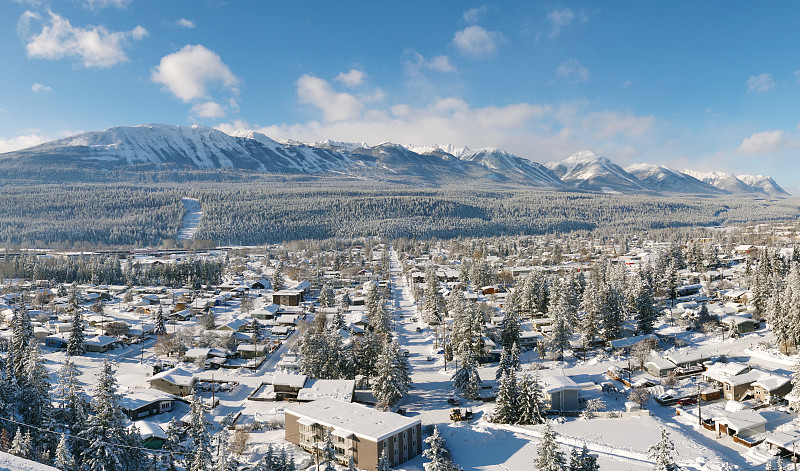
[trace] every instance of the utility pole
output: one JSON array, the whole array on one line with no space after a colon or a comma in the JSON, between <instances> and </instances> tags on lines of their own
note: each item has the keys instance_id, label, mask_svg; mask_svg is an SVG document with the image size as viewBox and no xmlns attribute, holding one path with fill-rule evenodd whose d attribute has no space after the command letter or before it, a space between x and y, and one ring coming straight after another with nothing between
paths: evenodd
<instances>
[{"instance_id":1,"label":"utility pole","mask_svg":"<svg viewBox=\"0 0 800 471\"><path fill-rule=\"evenodd\" d=\"M701 402L702 400L701 385L699 380L697 381L698 395L697 399L698 403L698 415L699 425L701 428L703 424L701 412Z\"/></svg>"}]
</instances>

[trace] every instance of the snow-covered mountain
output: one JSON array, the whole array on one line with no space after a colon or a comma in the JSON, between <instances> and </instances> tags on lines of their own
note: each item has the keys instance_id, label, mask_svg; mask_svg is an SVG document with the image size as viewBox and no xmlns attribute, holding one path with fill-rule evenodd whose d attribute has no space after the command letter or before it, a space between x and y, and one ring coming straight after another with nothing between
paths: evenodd
<instances>
[{"instance_id":1,"label":"snow-covered mountain","mask_svg":"<svg viewBox=\"0 0 800 471\"><path fill-rule=\"evenodd\" d=\"M633 193L650 192L651 190L647 188L633 176L607 158L590 151L581 151L559 162L546 163L546 167L552 170L566 186L578 189L611 193Z\"/></svg>"},{"instance_id":2,"label":"snow-covered mountain","mask_svg":"<svg viewBox=\"0 0 800 471\"><path fill-rule=\"evenodd\" d=\"M34 178L38 181L70 181L86 178L96 181L110 175L105 170L122 169L126 172L148 171L152 169L173 171L215 169L229 169L280 174L334 176L423 186L466 185L490 188L508 186L615 193L712 194L756 194L778 196L788 195L771 177L758 175L734 175L720 172L704 173L686 171L682 173L659 165L637 164L624 169L607 158L590 151L579 152L561 161L544 165L499 149L487 148L472 150L465 146L452 145L416 146L387 143L371 146L364 142L342 142L326 140L310 144L287 140L276 140L252 130L238 130L229 134L209 127L146 124L132 127L116 127L101 131L85 133L0 155L0 174L12 178Z\"/></svg>"},{"instance_id":3,"label":"snow-covered mountain","mask_svg":"<svg viewBox=\"0 0 800 471\"><path fill-rule=\"evenodd\" d=\"M752 188L758 188L760 189L769 195L774 196L790 196L790 194L777 184L773 178L769 176L757 175L738 175L737 178Z\"/></svg>"},{"instance_id":4,"label":"snow-covered mountain","mask_svg":"<svg viewBox=\"0 0 800 471\"><path fill-rule=\"evenodd\" d=\"M632 175L640 181L642 185L648 188L661 193L698 194L725 194L725 191L715 187L696 178L661 165L645 163L640 163L631 165L625 168L625 171Z\"/></svg>"},{"instance_id":5,"label":"snow-covered mountain","mask_svg":"<svg viewBox=\"0 0 800 471\"><path fill-rule=\"evenodd\" d=\"M684 170L684 173L715 187L723 190L731 194L765 194L765 192L759 188L754 188L730 173L718 171L704 172L700 172L688 170Z\"/></svg>"}]
</instances>

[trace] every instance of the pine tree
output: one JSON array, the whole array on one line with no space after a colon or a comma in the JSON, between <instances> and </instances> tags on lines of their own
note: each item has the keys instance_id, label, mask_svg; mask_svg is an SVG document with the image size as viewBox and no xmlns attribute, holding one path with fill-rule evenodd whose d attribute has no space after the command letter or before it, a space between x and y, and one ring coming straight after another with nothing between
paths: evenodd
<instances>
[{"instance_id":1,"label":"pine tree","mask_svg":"<svg viewBox=\"0 0 800 471\"><path fill-rule=\"evenodd\" d=\"M16 432L12 441L9 453L16 456L24 458L28 458L31 452L30 445L30 436L27 432L23 432L22 427L18 427Z\"/></svg>"},{"instance_id":2,"label":"pine tree","mask_svg":"<svg viewBox=\"0 0 800 471\"><path fill-rule=\"evenodd\" d=\"M15 310L12 319L12 335L10 353L12 357L13 374L20 386L24 386L25 368L25 359L30 341L33 336L33 329L28 312L23 303L22 307Z\"/></svg>"},{"instance_id":3,"label":"pine tree","mask_svg":"<svg viewBox=\"0 0 800 471\"><path fill-rule=\"evenodd\" d=\"M579 453L576 447L573 450L570 457L569 471L599 471L599 465L597 462L597 455L591 454L585 443Z\"/></svg>"},{"instance_id":4,"label":"pine tree","mask_svg":"<svg viewBox=\"0 0 800 471\"><path fill-rule=\"evenodd\" d=\"M531 378L524 376L521 382L519 406L519 418L518 423L526 425L539 424L544 423L546 416L545 398L538 373Z\"/></svg>"},{"instance_id":5,"label":"pine tree","mask_svg":"<svg viewBox=\"0 0 800 471\"><path fill-rule=\"evenodd\" d=\"M81 455L84 468L88 471L136 470L140 468L141 460L141 452L128 446L140 446L141 439L137 431L130 433L126 430L125 425L126 418L123 413L119 402L120 398L117 392L117 385L112 364L105 358L97 375L98 381L93 398L92 413L87 422L86 428L78 435L89 443Z\"/></svg>"},{"instance_id":6,"label":"pine tree","mask_svg":"<svg viewBox=\"0 0 800 471\"><path fill-rule=\"evenodd\" d=\"M332 436L331 431L327 429L325 437L325 442L324 446L322 450L322 457L323 471L336 471L335 464L336 460L335 455L335 449L333 445Z\"/></svg>"},{"instance_id":7,"label":"pine tree","mask_svg":"<svg viewBox=\"0 0 800 471\"><path fill-rule=\"evenodd\" d=\"M453 465L450 451L446 445L444 438L440 434L436 425L431 436L427 437L424 441L429 447L422 452L423 456L431 461L426 466L426 471L452 471Z\"/></svg>"},{"instance_id":8,"label":"pine tree","mask_svg":"<svg viewBox=\"0 0 800 471\"><path fill-rule=\"evenodd\" d=\"M212 461L210 438L208 430L208 423L206 419L204 407L199 398L195 395L192 400L190 414L190 420L188 433L192 441L192 449L193 454L188 461L187 467L187 471L206 471L208 466Z\"/></svg>"},{"instance_id":9,"label":"pine tree","mask_svg":"<svg viewBox=\"0 0 800 471\"><path fill-rule=\"evenodd\" d=\"M382 452L377 464L377 471L391 471L391 463L386 453L385 448Z\"/></svg>"},{"instance_id":10,"label":"pine tree","mask_svg":"<svg viewBox=\"0 0 800 471\"><path fill-rule=\"evenodd\" d=\"M573 315L570 311L570 306L563 297L559 297L555 300L556 304L550 308L550 314L553 324L547 344L548 350L558 353L559 360L563 360L564 351L570 348L570 344L569 340L571 332L571 326L569 320Z\"/></svg>"},{"instance_id":11,"label":"pine tree","mask_svg":"<svg viewBox=\"0 0 800 471\"><path fill-rule=\"evenodd\" d=\"M62 434L58 445L56 449L56 455L53 465L61 471L77 471L77 466L74 457L71 451L65 434Z\"/></svg>"},{"instance_id":12,"label":"pine tree","mask_svg":"<svg viewBox=\"0 0 800 471\"><path fill-rule=\"evenodd\" d=\"M654 305L652 294L652 290L650 286L643 282L640 283L634 299L635 311L635 318L637 325L637 332L641 334L652 334L654 329L654 325L657 318L658 312Z\"/></svg>"},{"instance_id":13,"label":"pine tree","mask_svg":"<svg viewBox=\"0 0 800 471\"><path fill-rule=\"evenodd\" d=\"M336 330L340 330L345 328L346 326L344 314L341 309L337 309L336 313L334 315L332 322L332 327Z\"/></svg>"},{"instance_id":14,"label":"pine tree","mask_svg":"<svg viewBox=\"0 0 800 471\"><path fill-rule=\"evenodd\" d=\"M499 380L504 373L508 373L513 369L511 357L508 351L505 347L502 347L500 359L498 367L496 371L496 375L495 380Z\"/></svg>"},{"instance_id":15,"label":"pine tree","mask_svg":"<svg viewBox=\"0 0 800 471\"><path fill-rule=\"evenodd\" d=\"M496 423L514 424L518 420L519 414L519 393L516 378L516 372L512 370L510 373L506 373L501 377L500 384L496 400L496 405L492 421Z\"/></svg>"},{"instance_id":16,"label":"pine tree","mask_svg":"<svg viewBox=\"0 0 800 471\"><path fill-rule=\"evenodd\" d=\"M518 342L521 334L520 322L518 309L515 305L507 306L506 307L506 313L503 320L500 342L503 347L510 350L513 345Z\"/></svg>"},{"instance_id":17,"label":"pine tree","mask_svg":"<svg viewBox=\"0 0 800 471\"><path fill-rule=\"evenodd\" d=\"M335 302L335 294L330 284L324 284L320 292L319 302L322 307L332 307Z\"/></svg>"},{"instance_id":18,"label":"pine tree","mask_svg":"<svg viewBox=\"0 0 800 471\"><path fill-rule=\"evenodd\" d=\"M623 304L619 292L613 287L606 285L601 296L601 300L599 317L601 324L601 333L605 341L610 341L619 337L624 319Z\"/></svg>"},{"instance_id":19,"label":"pine tree","mask_svg":"<svg viewBox=\"0 0 800 471\"><path fill-rule=\"evenodd\" d=\"M157 313L155 324L154 333L159 336L167 334L165 318L163 312L161 305L159 305L159 309Z\"/></svg>"},{"instance_id":20,"label":"pine tree","mask_svg":"<svg viewBox=\"0 0 800 471\"><path fill-rule=\"evenodd\" d=\"M540 440L537 450L536 471L566 471L566 465L565 458L562 452L558 450L558 446L555 440L555 434L549 423L546 423L542 438Z\"/></svg>"},{"instance_id":21,"label":"pine tree","mask_svg":"<svg viewBox=\"0 0 800 471\"><path fill-rule=\"evenodd\" d=\"M428 323L432 325L437 325L441 323L443 319L443 306L444 304L443 297L439 290L439 282L435 266L427 268L425 280L426 285L424 292L425 298L424 308L427 313L428 319Z\"/></svg>"},{"instance_id":22,"label":"pine tree","mask_svg":"<svg viewBox=\"0 0 800 471\"><path fill-rule=\"evenodd\" d=\"M72 327L70 331L66 352L68 356L80 356L86 353L86 348L83 323L82 323L80 310L76 307L73 312Z\"/></svg>"},{"instance_id":23,"label":"pine tree","mask_svg":"<svg viewBox=\"0 0 800 471\"><path fill-rule=\"evenodd\" d=\"M53 399L56 407L54 414L57 421L61 424L72 434L77 434L84 429L91 408L84 391L79 381L80 372L69 356L58 373L58 381L53 391ZM80 449L76 449L74 454L79 455ZM82 444L86 442L80 441L75 444Z\"/></svg>"},{"instance_id":24,"label":"pine tree","mask_svg":"<svg viewBox=\"0 0 800 471\"><path fill-rule=\"evenodd\" d=\"M655 463L653 469L655 471L677 471L680 469L676 463L673 456L674 452L674 444L670 439L667 430L662 427L661 429L661 436L659 442L653 445L648 448L648 458Z\"/></svg>"},{"instance_id":25,"label":"pine tree","mask_svg":"<svg viewBox=\"0 0 800 471\"><path fill-rule=\"evenodd\" d=\"M273 293L285 289L285 281L283 273L283 268L282 263L278 262L273 273L272 284Z\"/></svg>"},{"instance_id":26,"label":"pine tree","mask_svg":"<svg viewBox=\"0 0 800 471\"><path fill-rule=\"evenodd\" d=\"M359 471L355 464L355 460L353 456L350 456L349 458L347 471Z\"/></svg>"},{"instance_id":27,"label":"pine tree","mask_svg":"<svg viewBox=\"0 0 800 471\"><path fill-rule=\"evenodd\" d=\"M24 360L25 373L23 385L21 392L23 400L19 401L19 409L26 424L37 426L46 425L52 416L52 405L50 395L49 373L44 365L38 346L31 343L26 352Z\"/></svg>"},{"instance_id":28,"label":"pine tree","mask_svg":"<svg viewBox=\"0 0 800 471\"><path fill-rule=\"evenodd\" d=\"M406 359L401 353L399 348L396 343L392 342L387 338L384 342L382 351L376 362L376 369L372 387L372 391L380 403L387 406L391 406L401 399L410 387L411 383L409 372L408 363Z\"/></svg>"},{"instance_id":29,"label":"pine tree","mask_svg":"<svg viewBox=\"0 0 800 471\"><path fill-rule=\"evenodd\" d=\"M459 368L453 377L453 387L463 393L464 397L470 400L474 400L479 399L482 382L476 367L474 359L470 356L462 359Z\"/></svg>"}]
</instances>

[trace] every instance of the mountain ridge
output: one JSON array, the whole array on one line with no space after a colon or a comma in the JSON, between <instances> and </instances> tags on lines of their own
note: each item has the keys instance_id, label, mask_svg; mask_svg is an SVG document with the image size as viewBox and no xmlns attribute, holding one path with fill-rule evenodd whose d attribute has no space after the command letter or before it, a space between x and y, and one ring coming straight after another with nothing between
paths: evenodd
<instances>
[{"instance_id":1,"label":"mountain ridge","mask_svg":"<svg viewBox=\"0 0 800 471\"><path fill-rule=\"evenodd\" d=\"M662 165L636 164L623 168L606 157L590 151L577 152L560 161L543 164L494 147L475 149L451 144L427 146L402 145L386 142L371 147L365 142L341 142L328 139L313 143L274 139L256 131L241 129L228 133L212 128L196 125L143 124L136 126L123 126L83 133L0 155L0 168L19 167L48 164L55 168L88 165L105 170L143 165L158 168L211 170L226 169L291 175L332 175L413 185L436 186L469 183L481 186L511 185L567 191L583 191L619 194L686 194L709 195L743 194L779 197L790 196L772 177L760 175L735 175L723 172L704 173L687 170L680 172Z\"/></svg>"}]
</instances>

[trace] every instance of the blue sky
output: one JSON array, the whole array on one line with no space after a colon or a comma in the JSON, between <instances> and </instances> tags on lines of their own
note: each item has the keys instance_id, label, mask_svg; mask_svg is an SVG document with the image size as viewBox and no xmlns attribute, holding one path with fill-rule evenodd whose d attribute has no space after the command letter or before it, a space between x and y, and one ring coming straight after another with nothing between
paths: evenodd
<instances>
[{"instance_id":1,"label":"blue sky","mask_svg":"<svg viewBox=\"0 0 800 471\"><path fill-rule=\"evenodd\" d=\"M793 2L538 2L494 1L319 2L86 0L4 0L0 10L0 152L79 132L140 123L200 124L226 130L249 127L273 137L310 141L326 139L425 145L451 143L476 148L494 145L539 162L560 160L577 151L591 149L623 165L638 162L660 163L676 168L770 174L785 186L799 191L800 104L800 4Z\"/></svg>"}]
</instances>

